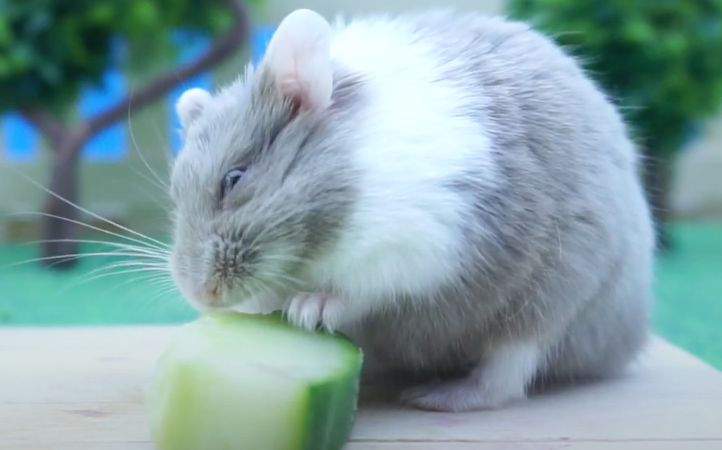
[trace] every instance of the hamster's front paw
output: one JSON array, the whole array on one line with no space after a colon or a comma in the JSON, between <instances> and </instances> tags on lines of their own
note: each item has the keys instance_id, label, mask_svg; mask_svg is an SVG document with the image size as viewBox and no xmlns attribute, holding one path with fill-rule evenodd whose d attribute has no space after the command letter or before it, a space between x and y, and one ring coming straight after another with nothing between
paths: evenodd
<instances>
[{"instance_id":1,"label":"hamster's front paw","mask_svg":"<svg viewBox=\"0 0 722 450\"><path fill-rule=\"evenodd\" d=\"M343 312L343 304L332 294L321 292L301 292L291 299L287 309L286 313L290 322L297 326L310 330L315 329L319 324L331 333L338 328Z\"/></svg>"}]
</instances>

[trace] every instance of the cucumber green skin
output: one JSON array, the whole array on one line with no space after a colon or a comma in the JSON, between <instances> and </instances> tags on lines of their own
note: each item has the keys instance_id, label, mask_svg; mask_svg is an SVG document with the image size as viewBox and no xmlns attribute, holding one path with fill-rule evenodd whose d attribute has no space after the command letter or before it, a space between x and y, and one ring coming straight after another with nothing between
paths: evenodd
<instances>
[{"instance_id":1,"label":"cucumber green skin","mask_svg":"<svg viewBox=\"0 0 722 450\"><path fill-rule=\"evenodd\" d=\"M338 340L338 345L345 346L349 356L346 372L332 381L310 385L306 397L308 403L305 407L305 423L301 426L302 433L298 441L298 447L283 450L342 450L350 438L355 423L360 376L363 359L363 353L342 335L331 335L320 330L315 333L321 333ZM164 407L172 410L185 410L191 408L198 400L193 397L202 393L193 384L193 367L185 367L175 376L173 385L159 386L155 388L157 395L170 403ZM174 423L172 429L165 423L154 430L154 441L163 443L163 449L182 450L197 450L205 447L201 443L192 441L194 425L189 419L187 424ZM239 326L249 318L233 313L209 313L198 320L205 321L213 321L225 326L237 321ZM268 324L286 328L292 326L279 314L253 317L255 321L268 321ZM240 450L229 446L227 450ZM171 391L174 395L166 395ZM308 331L297 330L304 333Z\"/></svg>"},{"instance_id":2,"label":"cucumber green skin","mask_svg":"<svg viewBox=\"0 0 722 450\"><path fill-rule=\"evenodd\" d=\"M285 450L342 450L350 438L356 416L358 388L358 377L351 369L347 375L336 383L327 383L310 386L307 395L308 403L305 408L305 423L301 426L305 433L299 440L298 447ZM174 423L172 427L165 426L155 430L155 441L163 443L162 448L176 450L196 450L204 448L203 444L194 441L194 428L197 424L192 421L192 415L181 415L188 420L184 423ZM169 388L176 394L170 396L171 402L164 407L174 410L190 410L199 402L195 397L200 391L188 382L196 377L186 371L175 378L176 385ZM212 450L242 450L230 446L222 448L217 447ZM354 412L349 416L349 410Z\"/></svg>"},{"instance_id":3,"label":"cucumber green skin","mask_svg":"<svg viewBox=\"0 0 722 450\"><path fill-rule=\"evenodd\" d=\"M337 378L334 383L323 383L310 386L308 396L307 417L305 426L306 434L303 444L297 450L341 450L348 441L355 423L359 385L359 376L363 360L362 353L341 334L330 335L319 328L316 332L338 339L340 345L347 346L349 354L354 354L354 361L349 361L348 365L349 369L341 379ZM254 318L254 320L267 320L269 324L274 324L285 328L291 326L279 311L270 314ZM210 319L221 321L245 320L245 316L223 313L210 313L206 316ZM350 417L348 411L354 411Z\"/></svg>"},{"instance_id":4,"label":"cucumber green skin","mask_svg":"<svg viewBox=\"0 0 722 450\"><path fill-rule=\"evenodd\" d=\"M307 417L305 426L306 434L303 445L298 450L341 450L350 438L356 416L359 387L359 375L362 363L362 358L360 353L353 363L349 365L349 370L342 378L338 378L332 383L324 383L311 386L308 398ZM349 411L354 411L350 416Z\"/></svg>"}]
</instances>

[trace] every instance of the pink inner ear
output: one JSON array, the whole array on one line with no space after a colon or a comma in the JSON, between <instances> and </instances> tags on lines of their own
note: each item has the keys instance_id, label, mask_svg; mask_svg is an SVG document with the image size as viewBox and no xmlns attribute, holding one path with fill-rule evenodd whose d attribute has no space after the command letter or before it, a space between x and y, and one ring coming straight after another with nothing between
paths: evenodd
<instances>
[{"instance_id":1,"label":"pink inner ear","mask_svg":"<svg viewBox=\"0 0 722 450\"><path fill-rule=\"evenodd\" d=\"M291 98L296 106L301 109L307 109L311 107L311 102L307 92L297 78L289 77L285 77L279 80L279 88L283 95Z\"/></svg>"}]
</instances>

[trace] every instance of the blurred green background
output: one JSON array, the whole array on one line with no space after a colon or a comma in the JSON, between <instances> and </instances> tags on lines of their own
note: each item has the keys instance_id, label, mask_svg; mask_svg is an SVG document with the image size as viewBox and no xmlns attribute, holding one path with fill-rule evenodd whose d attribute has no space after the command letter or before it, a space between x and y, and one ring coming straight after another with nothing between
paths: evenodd
<instances>
[{"instance_id":1,"label":"blurred green background","mask_svg":"<svg viewBox=\"0 0 722 450\"><path fill-rule=\"evenodd\" d=\"M37 247L26 245L5 245L0 248L0 283L3 290L0 299L0 323L8 325L51 325L179 323L196 318L196 313L185 302L172 285L167 272L142 271L123 265L129 258L102 256L90 256L83 258L78 268L71 273L48 271L33 264L16 264L37 257ZM701 358L716 367L722 370L722 273L720 269L720 256L722 252L722 224L676 223L669 228L677 246L676 250L659 258L655 286L654 329L658 334ZM82 246L86 255L115 251L109 246L95 244Z\"/></svg>"}]
</instances>

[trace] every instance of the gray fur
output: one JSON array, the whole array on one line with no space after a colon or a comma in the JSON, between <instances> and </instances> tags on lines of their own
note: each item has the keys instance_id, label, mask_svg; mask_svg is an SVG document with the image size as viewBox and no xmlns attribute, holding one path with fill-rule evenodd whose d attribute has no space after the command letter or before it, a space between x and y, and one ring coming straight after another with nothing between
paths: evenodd
<instances>
[{"instance_id":1,"label":"gray fur","mask_svg":"<svg viewBox=\"0 0 722 450\"><path fill-rule=\"evenodd\" d=\"M496 192L480 185L472 161L466 178L448 182L468 197L469 207L465 228L470 249L458 282L430 294L435 301L421 303L439 306L433 311L402 306L398 314L369 317L356 335L380 366L432 376L453 372L471 361L480 361L501 342L526 338L548 343L547 363L540 368L538 377L585 378L617 373L640 351L647 338L653 253L652 228L647 205L638 180L638 160L628 132L614 107L570 58L548 40L524 25L474 15L454 18L448 13L427 13L412 19L419 26L419 39L431 40L449 60L448 79L484 94L490 101L466 112L493 134L496 158L506 181Z\"/></svg>"},{"instance_id":2,"label":"gray fur","mask_svg":"<svg viewBox=\"0 0 722 450\"><path fill-rule=\"evenodd\" d=\"M215 99L185 131L186 145L174 164L171 179L171 192L174 205L174 251L171 261L181 275L177 281L183 289L185 277L200 277L206 283L216 280L221 281L221 294L215 307L230 307L242 296L271 294L279 299L300 287L295 275L300 261L309 259L325 245L332 245L335 236L345 225L355 196L354 169L344 157L346 148L353 142L346 129L356 107L364 102L354 100L361 81L339 68L336 75L333 103L323 118L312 112L293 114L291 104L275 92L270 76L262 70L249 70L245 77L216 93ZM220 198L221 181L226 171L241 164L249 164L249 169L237 188L225 199ZM247 279L263 275L268 266L279 263L273 257L282 246L283 266L274 270L289 273L282 279L269 280L265 277L257 283L246 283Z\"/></svg>"},{"instance_id":3,"label":"gray fur","mask_svg":"<svg viewBox=\"0 0 722 450\"><path fill-rule=\"evenodd\" d=\"M448 186L467 199L463 269L454 282L428 293L428 301L398 299L393 308L366 317L360 324L343 330L363 347L370 373L411 375L417 381L431 381L438 377L461 376L481 364L506 342L538 342L545 352L536 374L537 379L570 379L609 376L620 372L642 350L648 335L653 257L653 231L648 206L638 178L639 160L627 129L615 107L572 59L545 37L525 25L474 14L458 15L447 11L405 15L397 19L416 29L416 39L432 43L446 63L439 82L456 83L479 95L478 105L458 113L470 116L492 135L495 160L505 180L495 191L477 176L484 167L470 160L466 177L448 180ZM200 244L213 232L232 248L243 249L242 242L254 242L254 259L263 260L265 244L283 242L298 251L294 256L311 260L320 246L333 245L334 236L346 224L355 193L354 170L344 157L356 134L353 129L354 111L364 105L363 78L339 74L335 108L323 117L299 117L291 123L286 110L265 86L262 74L250 74L247 84L235 83L189 132L188 141L193 143L179 159L173 173L173 191L177 208L176 249L188 272L199 270L204 254ZM245 158L255 162L246 186L224 204L218 204L216 191L225 170ZM202 157L203 151L219 155Z\"/></svg>"}]
</instances>

